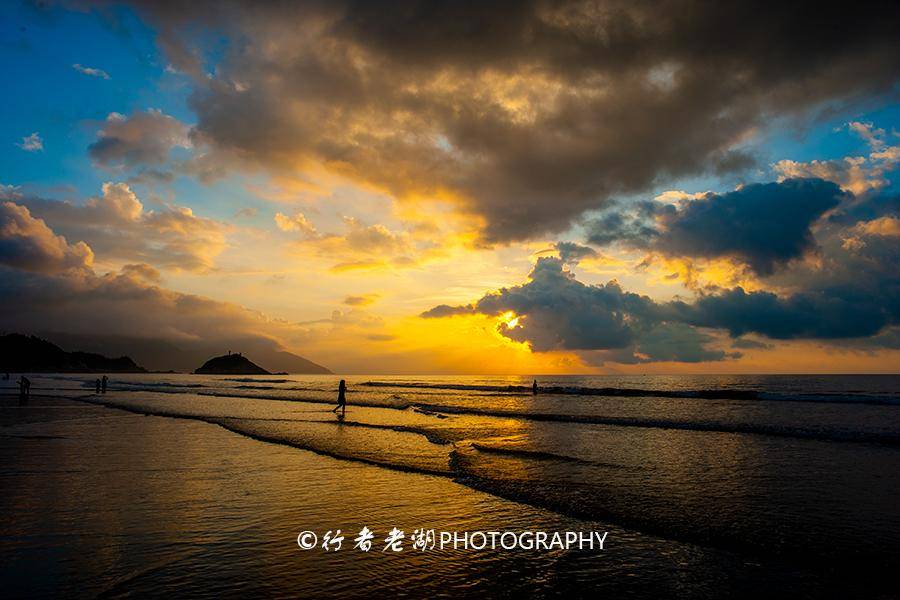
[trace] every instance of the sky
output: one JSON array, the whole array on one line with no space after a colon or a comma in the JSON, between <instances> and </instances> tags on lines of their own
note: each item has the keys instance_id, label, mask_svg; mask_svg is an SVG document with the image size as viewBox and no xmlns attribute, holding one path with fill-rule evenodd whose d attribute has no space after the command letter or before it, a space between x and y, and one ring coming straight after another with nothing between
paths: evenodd
<instances>
[{"instance_id":1,"label":"sky","mask_svg":"<svg viewBox=\"0 0 900 600\"><path fill-rule=\"evenodd\" d=\"M240 350L291 351L341 373L446 374L888 372L900 371L900 176L900 44L896 3L859 2L850 10L800 2L764 9L751 2L335 2L7 2L0 5L0 64L9 88L0 107L0 328L96 346L99 338ZM165 367L163 352L150 362Z\"/></svg>"}]
</instances>

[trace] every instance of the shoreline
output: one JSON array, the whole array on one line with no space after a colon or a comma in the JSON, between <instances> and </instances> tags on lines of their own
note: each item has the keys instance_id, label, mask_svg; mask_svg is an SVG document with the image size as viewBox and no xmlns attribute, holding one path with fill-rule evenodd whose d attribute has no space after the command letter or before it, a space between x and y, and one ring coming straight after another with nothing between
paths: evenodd
<instances>
[{"instance_id":1,"label":"shoreline","mask_svg":"<svg viewBox=\"0 0 900 600\"><path fill-rule=\"evenodd\" d=\"M854 581L829 578L825 563L779 565L778 561L756 561L744 554L633 530L613 524L568 517L460 483L447 476L391 469L275 441L262 440L197 416L151 414L108 406L83 398L35 394L26 406L12 406L17 397L0 395L0 476L9 492L0 501L0 547L12 559L0 567L0 580L13 596L140 593L214 596L221 592L360 597L410 586L429 596L461 594L497 595L516 590L583 593L584 586L607 592L652 597L677 594L694 598L736 594L763 580L770 591L852 589ZM299 532L343 530L348 545L363 525L378 533L377 543L394 526L405 530L408 537L415 528L467 531L610 531L604 552L456 552L399 554L303 551L296 546ZM692 585L684 589L685 569L692 571Z\"/></svg>"}]
</instances>

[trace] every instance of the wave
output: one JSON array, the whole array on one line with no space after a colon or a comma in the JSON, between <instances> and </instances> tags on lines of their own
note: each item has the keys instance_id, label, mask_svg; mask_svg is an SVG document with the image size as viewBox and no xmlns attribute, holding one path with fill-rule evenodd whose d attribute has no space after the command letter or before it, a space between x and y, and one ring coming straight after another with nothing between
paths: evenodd
<instances>
[{"instance_id":1,"label":"wave","mask_svg":"<svg viewBox=\"0 0 900 600\"><path fill-rule=\"evenodd\" d=\"M412 427L384 425L342 421L322 421L298 419L270 418L251 418L227 416L214 416L143 406L134 406L105 399L101 400L92 396L74 397L70 399L124 411L145 416L155 416L198 421L218 426L232 432L254 440L297 448L333 458L367 464L404 472L411 472L429 475L452 476L452 471L436 469L400 462L393 462L346 452L309 442L254 430L250 425L255 422L269 421L314 424L328 426L340 426L363 427L373 429L388 429L405 433L419 433L428 439L428 435ZM428 440L435 445L444 445L449 442L435 436Z\"/></svg>"},{"instance_id":2,"label":"wave","mask_svg":"<svg viewBox=\"0 0 900 600\"><path fill-rule=\"evenodd\" d=\"M265 379L245 377L243 378L222 378L221 381L231 381L243 383L288 383L293 380L287 379Z\"/></svg>"},{"instance_id":3,"label":"wave","mask_svg":"<svg viewBox=\"0 0 900 600\"><path fill-rule=\"evenodd\" d=\"M875 394L855 392L784 393L755 390L727 389L716 388L685 390L667 390L639 388L598 387L576 386L543 386L538 389L541 395L672 398L695 399L758 400L808 402L819 402L892 405L900 405L900 394ZM533 392L531 386L515 385L500 385L403 382L367 381L357 385L378 388L421 389L487 392L531 396Z\"/></svg>"},{"instance_id":4,"label":"wave","mask_svg":"<svg viewBox=\"0 0 900 600\"><path fill-rule=\"evenodd\" d=\"M580 386L543 386L539 388L540 394L592 396L641 397L667 397L741 399L755 399L759 398L759 392L751 390L656 390L650 389L605 387L599 388ZM487 385L431 383L403 383L368 381L358 385L370 387L389 387L419 389L424 389L512 393L526 395L532 395L532 386L516 385Z\"/></svg>"},{"instance_id":5,"label":"wave","mask_svg":"<svg viewBox=\"0 0 900 600\"><path fill-rule=\"evenodd\" d=\"M564 455L477 442L448 443L438 438L428 439L443 446L431 455L432 460L423 460L414 444L406 453L375 453L366 444L349 444L347 436L338 436L339 443L332 437L323 437L289 428L271 428L259 424L268 421L296 422L323 428L353 427L429 435L428 428L349 421L277 419L253 419L192 414L175 410L116 403L115 399L84 396L75 399L136 413L202 421L254 440L306 450L323 456L399 471L450 478L459 484L502 498L588 521L602 521L660 537L763 556L770 554L790 554L798 560L815 563L828 549L827 545L819 547L789 536L776 540L752 527L719 528L714 521L689 518L676 507L659 506L652 495L645 499L655 510L638 510L627 497L619 497L621 489L606 486L607 478L600 477L593 482L572 477L591 467L629 469L635 466L598 463ZM494 454L527 461L541 461L547 464L539 470L541 474L569 473L569 476L541 481L514 479L492 472L490 459L479 457L479 453ZM433 458L438 455L445 457L445 467ZM886 562L883 556L875 554L870 557Z\"/></svg>"},{"instance_id":6,"label":"wave","mask_svg":"<svg viewBox=\"0 0 900 600\"><path fill-rule=\"evenodd\" d=\"M480 452L525 459L558 461L582 464L597 464L591 461L570 456L547 452L497 446L474 442L469 445Z\"/></svg>"},{"instance_id":7,"label":"wave","mask_svg":"<svg viewBox=\"0 0 900 600\"><path fill-rule=\"evenodd\" d=\"M165 382L133 382L117 381L115 384L110 386L110 390L131 390L145 388L181 388L200 389L209 386L203 383L187 383ZM86 382L90 387L94 384L91 382Z\"/></svg>"},{"instance_id":8,"label":"wave","mask_svg":"<svg viewBox=\"0 0 900 600\"><path fill-rule=\"evenodd\" d=\"M533 421L601 425L706 432L764 435L826 441L875 443L891 445L900 445L900 432L874 432L812 429L766 424L684 421L661 419L544 413L527 413L511 411L449 406L416 404L415 408L458 415L482 416L519 419Z\"/></svg>"},{"instance_id":9,"label":"wave","mask_svg":"<svg viewBox=\"0 0 900 600\"><path fill-rule=\"evenodd\" d=\"M686 421L637 417L623 417L596 415L529 412L404 401L393 397L382 399L351 398L349 405L362 407L404 411L409 410L444 420L448 415L505 418L536 422L549 422L703 432L760 435L813 440L817 441L869 443L900 446L900 431L857 431L833 429L829 430L755 423L730 423L718 421ZM294 398L271 394L242 394L226 390L192 392L199 396L335 405L333 398L320 398L310 397ZM159 389L153 391L174 394L181 393L176 390Z\"/></svg>"}]
</instances>

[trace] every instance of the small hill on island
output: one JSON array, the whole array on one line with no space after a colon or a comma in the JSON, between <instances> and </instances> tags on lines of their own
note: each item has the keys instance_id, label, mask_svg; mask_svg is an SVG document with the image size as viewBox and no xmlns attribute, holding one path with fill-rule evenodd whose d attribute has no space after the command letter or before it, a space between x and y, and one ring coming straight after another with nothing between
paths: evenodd
<instances>
[{"instance_id":1,"label":"small hill on island","mask_svg":"<svg viewBox=\"0 0 900 600\"><path fill-rule=\"evenodd\" d=\"M257 365L239 353L233 353L212 358L207 361L199 368L194 371L195 374L218 374L241 375L268 375L272 373Z\"/></svg>"},{"instance_id":2,"label":"small hill on island","mask_svg":"<svg viewBox=\"0 0 900 600\"><path fill-rule=\"evenodd\" d=\"M7 372L79 373L100 373L105 372L128 373L146 373L146 369L138 365L128 356L109 358L100 354L85 352L68 352L48 341L37 337L18 334L0 335L0 371Z\"/></svg>"}]
</instances>

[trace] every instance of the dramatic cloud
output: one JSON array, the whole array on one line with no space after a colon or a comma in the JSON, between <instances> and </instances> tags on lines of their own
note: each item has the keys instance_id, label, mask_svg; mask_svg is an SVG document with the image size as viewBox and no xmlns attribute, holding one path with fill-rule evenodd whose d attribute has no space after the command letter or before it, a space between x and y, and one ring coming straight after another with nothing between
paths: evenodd
<instances>
[{"instance_id":1,"label":"dramatic cloud","mask_svg":"<svg viewBox=\"0 0 900 600\"><path fill-rule=\"evenodd\" d=\"M604 285L585 285L564 269L564 262L559 258L543 257L538 259L528 283L485 295L472 306L452 307L443 304L420 315L428 319L476 313L498 316L509 314L516 316L510 321L499 324L499 333L513 340L528 343L535 352L567 350L587 352L584 357L594 363L612 359L617 362L670 361L695 362L703 360L723 360L725 352L705 348L712 338L680 323L665 323L666 311L648 297L624 291L618 283L612 281Z\"/></svg>"},{"instance_id":2,"label":"dramatic cloud","mask_svg":"<svg viewBox=\"0 0 900 600\"><path fill-rule=\"evenodd\" d=\"M64 237L54 233L43 220L33 217L27 208L10 201L3 201L0 205L0 263L19 269L43 273L53 273L73 268L90 267L93 260L93 254L90 248L82 241L71 246Z\"/></svg>"},{"instance_id":3,"label":"dramatic cloud","mask_svg":"<svg viewBox=\"0 0 900 600\"><path fill-rule=\"evenodd\" d=\"M41 151L44 149L43 145L43 141L38 132L35 132L27 136L23 137L21 142L15 145L26 151L31 152Z\"/></svg>"},{"instance_id":4,"label":"dramatic cloud","mask_svg":"<svg viewBox=\"0 0 900 600\"><path fill-rule=\"evenodd\" d=\"M78 72L89 76L109 80L110 78L108 73L101 69L82 66L81 64L76 63L71 66Z\"/></svg>"},{"instance_id":5,"label":"dramatic cloud","mask_svg":"<svg viewBox=\"0 0 900 600\"><path fill-rule=\"evenodd\" d=\"M892 89L900 72L900 42L896 10L879 7L789 3L761 7L755 2L540 1L480 3L402 1L387 8L377 1L310 1L289 3L223 2L170 3L134 2L158 32L160 45L175 68L192 76L194 92L189 101L199 118L194 135L223 155L282 173L301 173L315 165L408 199L439 196L484 219L484 236L489 242L520 239L565 229L584 210L602 207L611 196L646 191L663 178L745 168L750 162L744 147L753 131L775 117L805 116L816 109L839 110L848 103ZM230 41L215 48L196 47L198 26L207 26ZM128 154L102 139L92 151L100 162ZM156 159L163 153L157 149L145 155ZM215 58L212 70L202 67Z\"/></svg>"},{"instance_id":6,"label":"dramatic cloud","mask_svg":"<svg viewBox=\"0 0 900 600\"><path fill-rule=\"evenodd\" d=\"M778 183L752 184L725 194L707 193L695 199L685 199L677 205L654 202L637 203L622 211L615 210L588 223L589 241L596 244L619 242L631 247L657 251L669 256L708 259L727 257L745 263L757 274L768 275L779 265L800 257L816 246L810 227L825 213L851 197L832 183L815 179L790 179Z\"/></svg>"},{"instance_id":7,"label":"dramatic cloud","mask_svg":"<svg viewBox=\"0 0 900 600\"><path fill-rule=\"evenodd\" d=\"M215 258L225 247L226 226L216 221L194 215L189 207L167 206L160 210L147 210L128 185L121 183L105 183L100 196L90 198L82 205L33 197L13 196L22 204L71 239L85 240L101 259L151 263L155 265L192 271L204 271L213 267ZM11 193L0 191L0 198Z\"/></svg>"},{"instance_id":8,"label":"dramatic cloud","mask_svg":"<svg viewBox=\"0 0 900 600\"><path fill-rule=\"evenodd\" d=\"M428 319L478 314L500 317L499 332L510 339L528 343L534 351L575 350L588 362L705 361L739 357L715 348L711 331L720 330L735 338L752 333L772 339L853 340L854 347L895 347L900 319L900 227L895 200L868 199L866 210L889 211L873 219L853 221L846 212L824 223L816 241L809 237L809 222L818 215L835 206L842 194L834 184L811 180L752 186L724 195L709 194L659 213L661 226L651 239L654 247L667 248L678 239L678 249L693 256L725 253L738 254L760 270L768 271L773 264L797 255L817 243L821 245L820 260L793 264L768 280L779 289L748 291L740 287L702 291L694 300L661 302L623 290L614 280L604 285L585 285L564 268L567 261L555 258L539 258L527 283L487 294L473 304L460 306L439 305L420 315ZM766 226L760 225L753 217L777 210L781 216ZM735 348L758 348L763 343L738 339ZM737 206L745 202L762 210L746 212ZM776 238L789 234L793 243L786 244ZM773 248L763 248L767 231Z\"/></svg>"},{"instance_id":9,"label":"dramatic cloud","mask_svg":"<svg viewBox=\"0 0 900 600\"><path fill-rule=\"evenodd\" d=\"M839 204L845 195L834 184L814 179L799 179L776 183L748 185L736 191L720 195L708 194L702 199L686 203L682 209L661 213L662 233L652 246L669 255L707 258L730 256L746 263L758 274L770 274L776 265L801 256L816 245L809 227L826 212Z\"/></svg>"},{"instance_id":10,"label":"dramatic cloud","mask_svg":"<svg viewBox=\"0 0 900 600\"><path fill-rule=\"evenodd\" d=\"M681 305L683 318L689 323L697 326L727 329L733 337L749 333L757 333L775 339L836 339L874 336L889 324L897 323L900 316L900 298L895 281L889 297L871 296L866 288L852 286L802 292L783 298L769 292L746 292L739 287L719 294L702 297L694 305Z\"/></svg>"},{"instance_id":11,"label":"dramatic cloud","mask_svg":"<svg viewBox=\"0 0 900 600\"><path fill-rule=\"evenodd\" d=\"M89 153L93 160L102 165L117 165L134 166L163 164L168 160L171 150L176 147L190 148L189 127L174 118L154 109L143 112L135 112L129 117L116 113L109 113L102 129L98 133L98 140L89 146Z\"/></svg>"}]
</instances>

